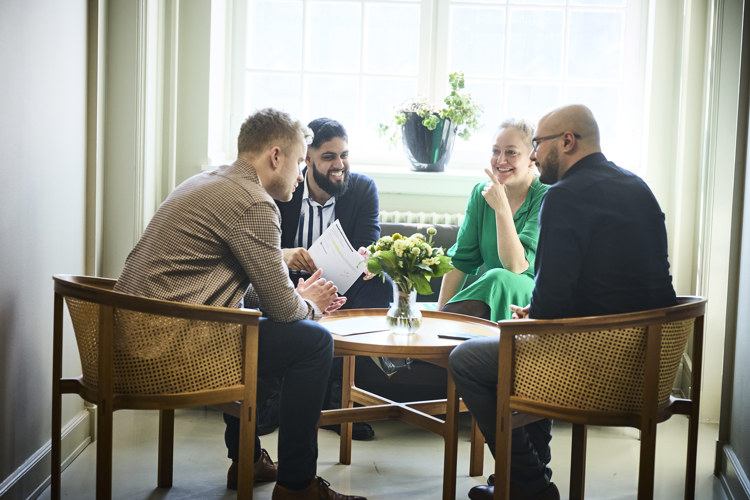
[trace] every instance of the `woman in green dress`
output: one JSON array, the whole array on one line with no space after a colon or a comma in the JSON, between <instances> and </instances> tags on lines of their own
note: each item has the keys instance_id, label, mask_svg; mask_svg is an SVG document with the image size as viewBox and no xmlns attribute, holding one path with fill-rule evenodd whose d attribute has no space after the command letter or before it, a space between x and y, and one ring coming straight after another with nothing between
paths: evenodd
<instances>
[{"instance_id":1,"label":"woman in green dress","mask_svg":"<svg viewBox=\"0 0 750 500\"><path fill-rule=\"evenodd\" d=\"M495 136L489 168L484 168L489 180L475 186L469 199L465 218L459 230L456 243L448 251L455 269L443 277L438 305L443 311L465 314L497 321L511 318L510 304L529 304L534 284L534 261L538 239L538 216L542 199L547 187L538 181L534 163L529 158L534 127L524 120L508 119L501 124ZM476 274L483 263L487 270L473 283L462 290L468 274Z\"/></svg>"}]
</instances>

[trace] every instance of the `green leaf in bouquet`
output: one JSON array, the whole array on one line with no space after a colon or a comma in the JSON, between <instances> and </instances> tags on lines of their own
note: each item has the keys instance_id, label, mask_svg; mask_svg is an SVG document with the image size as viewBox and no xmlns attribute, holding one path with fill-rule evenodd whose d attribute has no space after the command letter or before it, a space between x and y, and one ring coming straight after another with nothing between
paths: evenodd
<instances>
[{"instance_id":1,"label":"green leaf in bouquet","mask_svg":"<svg viewBox=\"0 0 750 500\"><path fill-rule=\"evenodd\" d=\"M432 292L428 279L423 275L419 273L410 273L409 278L413 281L416 290L418 294L427 295L431 294Z\"/></svg>"}]
</instances>

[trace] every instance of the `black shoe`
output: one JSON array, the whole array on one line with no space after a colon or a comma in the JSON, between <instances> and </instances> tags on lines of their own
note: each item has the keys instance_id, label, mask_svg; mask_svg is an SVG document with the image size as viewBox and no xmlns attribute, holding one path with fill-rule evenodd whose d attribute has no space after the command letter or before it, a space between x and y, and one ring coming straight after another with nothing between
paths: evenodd
<instances>
[{"instance_id":1,"label":"black shoe","mask_svg":"<svg viewBox=\"0 0 750 500\"><path fill-rule=\"evenodd\" d=\"M516 483L511 482L510 487L510 498L513 500L560 500L559 491L555 484L551 482L547 488L533 495L526 495ZM470 500L491 500L494 496L494 485L481 485L471 488L468 495ZM491 476L494 483L494 475Z\"/></svg>"},{"instance_id":2,"label":"black shoe","mask_svg":"<svg viewBox=\"0 0 750 500\"><path fill-rule=\"evenodd\" d=\"M368 441L374 439L375 434L373 429L367 422L353 422L352 439L360 441ZM340 435L340 424L324 425L322 428L324 429L333 431Z\"/></svg>"}]
</instances>

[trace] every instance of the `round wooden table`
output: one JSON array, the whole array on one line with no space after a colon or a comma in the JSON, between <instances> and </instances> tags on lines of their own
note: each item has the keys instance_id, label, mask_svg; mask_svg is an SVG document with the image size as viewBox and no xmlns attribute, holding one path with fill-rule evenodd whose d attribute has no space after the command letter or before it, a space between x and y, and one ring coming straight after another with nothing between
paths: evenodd
<instances>
[{"instance_id":1,"label":"round wooden table","mask_svg":"<svg viewBox=\"0 0 750 500\"><path fill-rule=\"evenodd\" d=\"M463 333L487 336L499 336L497 323L468 316L437 311L422 311L423 321L421 328L414 334L407 336L394 334L387 330L385 319L386 309L353 309L336 311L320 321L333 333L336 356L343 356L342 409L322 411L320 425L341 423L340 450L340 461L344 464L351 464L351 423L384 419L398 419L423 428L442 436L445 440L443 500L451 500L455 498L457 459L458 418L459 411L467 411L460 401L449 370L447 370L447 399L441 400L406 402L395 402L356 387L354 379L355 365L355 356L378 356L419 359L447 368L450 352L462 341L437 337L441 333ZM482 474L483 438L473 424L470 472L472 476ZM444 420L434 416L445 414ZM363 405L354 409L354 402Z\"/></svg>"}]
</instances>

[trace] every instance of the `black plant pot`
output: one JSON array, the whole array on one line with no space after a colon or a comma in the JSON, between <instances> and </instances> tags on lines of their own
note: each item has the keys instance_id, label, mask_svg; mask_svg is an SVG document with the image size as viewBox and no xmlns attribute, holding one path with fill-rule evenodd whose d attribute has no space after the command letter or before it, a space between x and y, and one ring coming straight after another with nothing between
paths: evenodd
<instances>
[{"instance_id":1,"label":"black plant pot","mask_svg":"<svg viewBox=\"0 0 750 500\"><path fill-rule=\"evenodd\" d=\"M442 172L450 159L456 135L456 127L449 118L441 119L434 130L428 130L422 123L422 118L414 112L407 112L406 121L402 126L402 139L405 152L412 166L411 171Z\"/></svg>"}]
</instances>

